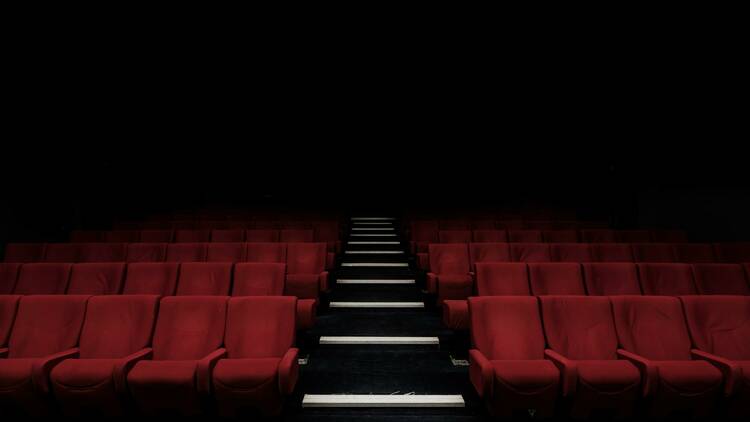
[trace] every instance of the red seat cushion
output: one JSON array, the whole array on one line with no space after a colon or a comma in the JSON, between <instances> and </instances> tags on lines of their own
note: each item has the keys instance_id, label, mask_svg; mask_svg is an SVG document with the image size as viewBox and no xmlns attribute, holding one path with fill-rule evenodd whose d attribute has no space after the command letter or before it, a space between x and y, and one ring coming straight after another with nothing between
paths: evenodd
<instances>
[{"instance_id":1,"label":"red seat cushion","mask_svg":"<svg viewBox=\"0 0 750 422\"><path fill-rule=\"evenodd\" d=\"M220 385L229 389L250 390L259 388L265 384L269 384L274 391L278 391L278 386L276 382L278 366L281 358L247 358L245 359L223 359L218 362L214 370L213 376L215 384Z\"/></svg>"},{"instance_id":2,"label":"red seat cushion","mask_svg":"<svg viewBox=\"0 0 750 422\"><path fill-rule=\"evenodd\" d=\"M640 383L640 374L637 368L629 362L622 360L584 360L575 362L578 369L579 384L598 392L611 394L621 392L633 388L637 388Z\"/></svg>"},{"instance_id":3,"label":"red seat cushion","mask_svg":"<svg viewBox=\"0 0 750 422\"><path fill-rule=\"evenodd\" d=\"M495 378L497 382L506 386L515 392L528 394L537 393L550 388L556 388L559 377L559 372L552 362L547 360L495 360L490 361L495 373Z\"/></svg>"},{"instance_id":4,"label":"red seat cushion","mask_svg":"<svg viewBox=\"0 0 750 422\"><path fill-rule=\"evenodd\" d=\"M51 373L51 379L53 383L62 388L73 387L77 389L86 388L103 388L107 384L113 384L112 374L117 363L121 361L120 359L67 359L55 367Z\"/></svg>"},{"instance_id":5,"label":"red seat cushion","mask_svg":"<svg viewBox=\"0 0 750 422\"><path fill-rule=\"evenodd\" d=\"M677 392L698 394L708 392L721 386L723 378L721 372L709 363L705 361L697 360L691 361L659 361L655 363L658 367L659 377L661 384Z\"/></svg>"},{"instance_id":6,"label":"red seat cushion","mask_svg":"<svg viewBox=\"0 0 750 422\"><path fill-rule=\"evenodd\" d=\"M0 359L0 389L6 390L17 389L27 382L31 389L31 381L32 365L39 359L35 358L23 358L21 359Z\"/></svg>"}]
</instances>

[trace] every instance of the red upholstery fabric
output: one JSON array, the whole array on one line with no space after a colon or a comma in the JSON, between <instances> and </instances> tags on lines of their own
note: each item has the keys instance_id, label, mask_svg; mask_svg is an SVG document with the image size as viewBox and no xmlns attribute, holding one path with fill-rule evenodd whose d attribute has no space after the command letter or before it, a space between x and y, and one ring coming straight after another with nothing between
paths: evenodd
<instances>
[{"instance_id":1,"label":"red upholstery fabric","mask_svg":"<svg viewBox=\"0 0 750 422\"><path fill-rule=\"evenodd\" d=\"M683 230L651 230L651 237L653 242L674 243L684 243L688 242L688 238L687 233Z\"/></svg>"},{"instance_id":2,"label":"red upholstery fabric","mask_svg":"<svg viewBox=\"0 0 750 422\"><path fill-rule=\"evenodd\" d=\"M477 292L479 296L497 296L516 295L527 296L531 294L529 285L527 265L522 263L477 263L476 268L476 274Z\"/></svg>"},{"instance_id":3,"label":"red upholstery fabric","mask_svg":"<svg viewBox=\"0 0 750 422\"><path fill-rule=\"evenodd\" d=\"M104 295L112 295L119 294L122 289L125 271L125 263L82 263L73 265L69 283L66 294Z\"/></svg>"},{"instance_id":4,"label":"red upholstery fabric","mask_svg":"<svg viewBox=\"0 0 750 422\"><path fill-rule=\"evenodd\" d=\"M195 243L208 242L210 239L210 230L175 230L174 237L174 242L181 243Z\"/></svg>"},{"instance_id":5,"label":"red upholstery fabric","mask_svg":"<svg viewBox=\"0 0 750 422\"><path fill-rule=\"evenodd\" d=\"M472 235L471 231L467 230L439 230L439 243L468 243L472 241Z\"/></svg>"},{"instance_id":6,"label":"red upholstery fabric","mask_svg":"<svg viewBox=\"0 0 750 422\"><path fill-rule=\"evenodd\" d=\"M629 244L617 244L613 243L609 244L605 243L601 243L597 244L592 244L592 248L593 256L596 262L634 262L632 250Z\"/></svg>"},{"instance_id":7,"label":"red upholstery fabric","mask_svg":"<svg viewBox=\"0 0 750 422\"><path fill-rule=\"evenodd\" d=\"M20 270L22 264L18 263L0 263L0 295L8 295L13 293L18 277Z\"/></svg>"},{"instance_id":8,"label":"red upholstery fabric","mask_svg":"<svg viewBox=\"0 0 750 422\"><path fill-rule=\"evenodd\" d=\"M55 396L66 414L80 416L83 409L96 409L107 415L113 416L121 414L123 409L114 379L116 366L123 364L127 357L149 346L159 302L159 296L126 295L128 296L102 296L90 298L87 308L86 316L80 338L80 359L67 359L51 370L50 379Z\"/></svg>"},{"instance_id":9,"label":"red upholstery fabric","mask_svg":"<svg viewBox=\"0 0 750 422\"><path fill-rule=\"evenodd\" d=\"M167 249L166 262L203 262L206 260L207 248L207 243L173 243L168 245Z\"/></svg>"},{"instance_id":10,"label":"red upholstery fabric","mask_svg":"<svg viewBox=\"0 0 750 422\"><path fill-rule=\"evenodd\" d=\"M5 249L4 262L21 263L29 263L41 261L44 255L45 244L41 243L7 243Z\"/></svg>"},{"instance_id":11,"label":"red upholstery fabric","mask_svg":"<svg viewBox=\"0 0 750 422\"><path fill-rule=\"evenodd\" d=\"M74 263L80 261L81 249L79 244L64 243L60 244L50 243L45 245L45 253L42 262L53 263Z\"/></svg>"},{"instance_id":12,"label":"red upholstery fabric","mask_svg":"<svg viewBox=\"0 0 750 422\"><path fill-rule=\"evenodd\" d=\"M256 243L263 242L279 242L279 230L263 229L252 229L246 231L245 237L247 242L252 242Z\"/></svg>"},{"instance_id":13,"label":"red upholstery fabric","mask_svg":"<svg viewBox=\"0 0 750 422\"><path fill-rule=\"evenodd\" d=\"M717 261L714 254L713 245L709 244L687 243L682 244L673 244L675 254L676 262L687 263L713 263Z\"/></svg>"},{"instance_id":14,"label":"red upholstery fabric","mask_svg":"<svg viewBox=\"0 0 750 422\"><path fill-rule=\"evenodd\" d=\"M245 243L221 243L209 243L207 246L206 262L241 262L245 260Z\"/></svg>"},{"instance_id":15,"label":"red upholstery fabric","mask_svg":"<svg viewBox=\"0 0 750 422\"><path fill-rule=\"evenodd\" d=\"M166 256L167 244L165 243L128 243L127 258L127 262L163 262Z\"/></svg>"},{"instance_id":16,"label":"red upholstery fabric","mask_svg":"<svg viewBox=\"0 0 750 422\"><path fill-rule=\"evenodd\" d=\"M540 262L551 262L551 257L549 245L544 243L511 243L510 246L511 259L515 262L525 262L529 263Z\"/></svg>"},{"instance_id":17,"label":"red upholstery fabric","mask_svg":"<svg viewBox=\"0 0 750 422\"><path fill-rule=\"evenodd\" d=\"M104 231L103 238L104 242L111 243L134 243L140 241L140 232L136 230L114 230L112 231Z\"/></svg>"},{"instance_id":18,"label":"red upholstery fabric","mask_svg":"<svg viewBox=\"0 0 750 422\"><path fill-rule=\"evenodd\" d=\"M615 231L606 229L585 229L580 231L580 237L583 242L590 243L613 243L617 242Z\"/></svg>"},{"instance_id":19,"label":"red upholstery fabric","mask_svg":"<svg viewBox=\"0 0 750 422\"><path fill-rule=\"evenodd\" d=\"M509 242L514 243L539 243L543 241L542 236L542 232L539 230L508 230L508 236Z\"/></svg>"},{"instance_id":20,"label":"red upholstery fabric","mask_svg":"<svg viewBox=\"0 0 750 422\"><path fill-rule=\"evenodd\" d=\"M136 263L128 265L126 278L123 291L123 294L140 294L170 296L174 295L177 282L179 264L175 263Z\"/></svg>"},{"instance_id":21,"label":"red upholstery fabric","mask_svg":"<svg viewBox=\"0 0 750 422\"><path fill-rule=\"evenodd\" d=\"M139 241L145 243L168 243L172 242L174 234L172 230L142 230L139 237Z\"/></svg>"},{"instance_id":22,"label":"red upholstery fabric","mask_svg":"<svg viewBox=\"0 0 750 422\"><path fill-rule=\"evenodd\" d=\"M211 235L211 242L245 242L245 234L244 230L238 229L227 229L225 230L212 230Z\"/></svg>"},{"instance_id":23,"label":"red upholstery fabric","mask_svg":"<svg viewBox=\"0 0 750 422\"><path fill-rule=\"evenodd\" d=\"M691 266L687 264L637 264L640 282L644 295L659 295L676 296L698 294L693 281Z\"/></svg>"},{"instance_id":24,"label":"red upholstery fabric","mask_svg":"<svg viewBox=\"0 0 750 422\"><path fill-rule=\"evenodd\" d=\"M64 294L67 288L71 272L72 264L52 263L36 263L34 264L24 264L21 268L17 282L14 291L15 294L26 295L41 295Z\"/></svg>"},{"instance_id":25,"label":"red upholstery fabric","mask_svg":"<svg viewBox=\"0 0 750 422\"><path fill-rule=\"evenodd\" d=\"M639 392L640 374L637 368L627 360L618 360L617 353L618 341L608 298L602 297L568 296L540 296L542 318L549 348L563 357L562 361L556 362L563 376L563 396L572 396L571 416L578 419L590 417L595 409L615 409L620 417L629 416L632 412Z\"/></svg>"},{"instance_id":26,"label":"red upholstery fabric","mask_svg":"<svg viewBox=\"0 0 750 422\"><path fill-rule=\"evenodd\" d=\"M327 252L325 243L287 243L287 257L286 261L288 274L319 274L325 271ZM249 248L248 250L248 262L249 260Z\"/></svg>"},{"instance_id":27,"label":"red upholstery fabric","mask_svg":"<svg viewBox=\"0 0 750 422\"><path fill-rule=\"evenodd\" d=\"M750 298L739 296L685 296L680 298L684 307L687 323L692 337L693 343L697 349L735 361L750 361L750 311ZM744 376L750 376L750 372Z\"/></svg>"},{"instance_id":28,"label":"red upholstery fabric","mask_svg":"<svg viewBox=\"0 0 750 422\"><path fill-rule=\"evenodd\" d=\"M431 272L440 275L457 274L464 275L469 273L469 263L468 248L465 243L454 243L450 244L429 244L429 259Z\"/></svg>"},{"instance_id":29,"label":"red upholstery fabric","mask_svg":"<svg viewBox=\"0 0 750 422\"><path fill-rule=\"evenodd\" d=\"M537 296L546 295L585 295L580 264L574 263L528 263L530 285L532 294Z\"/></svg>"},{"instance_id":30,"label":"red upholstery fabric","mask_svg":"<svg viewBox=\"0 0 750 422\"><path fill-rule=\"evenodd\" d=\"M285 263L287 260L287 243L245 243L245 261L250 262L266 262Z\"/></svg>"},{"instance_id":31,"label":"red upholstery fabric","mask_svg":"<svg viewBox=\"0 0 750 422\"><path fill-rule=\"evenodd\" d=\"M715 251L720 262L729 263L741 263L750 262L750 243L745 242L743 243L723 243L715 245Z\"/></svg>"},{"instance_id":32,"label":"red upholstery fabric","mask_svg":"<svg viewBox=\"0 0 750 422\"><path fill-rule=\"evenodd\" d=\"M314 231L311 229L284 229L279 231L279 241L284 242L314 242Z\"/></svg>"},{"instance_id":33,"label":"red upholstery fabric","mask_svg":"<svg viewBox=\"0 0 750 422\"><path fill-rule=\"evenodd\" d=\"M617 242L626 243L648 243L652 242L651 235L650 231L646 230L620 230L616 232L616 238Z\"/></svg>"},{"instance_id":34,"label":"red upholstery fabric","mask_svg":"<svg viewBox=\"0 0 750 422\"><path fill-rule=\"evenodd\" d=\"M70 242L73 243L101 242L103 237L102 233L98 231L92 230L72 230L70 237Z\"/></svg>"},{"instance_id":35,"label":"red upholstery fabric","mask_svg":"<svg viewBox=\"0 0 750 422\"><path fill-rule=\"evenodd\" d=\"M509 243L471 243L469 246L469 256L472 270L475 266L479 262L511 262Z\"/></svg>"},{"instance_id":36,"label":"red upholstery fabric","mask_svg":"<svg viewBox=\"0 0 750 422\"><path fill-rule=\"evenodd\" d=\"M625 263L582 263L584 281L588 295L595 296L636 295L641 295L641 290L638 278L638 273L635 264Z\"/></svg>"},{"instance_id":37,"label":"red upholstery fabric","mask_svg":"<svg viewBox=\"0 0 750 422\"><path fill-rule=\"evenodd\" d=\"M470 328L468 301L466 300L444 300L442 304L442 317L444 325L453 330L466 330Z\"/></svg>"},{"instance_id":38,"label":"red upholstery fabric","mask_svg":"<svg viewBox=\"0 0 750 422\"><path fill-rule=\"evenodd\" d=\"M232 269L233 265L230 263L205 263L196 262L192 263L182 263L180 266L178 286L176 296L226 296L229 294L232 278Z\"/></svg>"},{"instance_id":39,"label":"red upholstery fabric","mask_svg":"<svg viewBox=\"0 0 750 422\"><path fill-rule=\"evenodd\" d=\"M592 251L589 244L579 243L552 243L548 246L550 247L550 254L553 262L566 262L577 263L590 262L594 261Z\"/></svg>"},{"instance_id":40,"label":"red upholstery fabric","mask_svg":"<svg viewBox=\"0 0 750 422\"><path fill-rule=\"evenodd\" d=\"M17 309L21 296L5 294L0 296L0 348L5 348L7 346L14 320L15 320Z\"/></svg>"},{"instance_id":41,"label":"red upholstery fabric","mask_svg":"<svg viewBox=\"0 0 750 422\"><path fill-rule=\"evenodd\" d=\"M284 294L284 287L286 267L285 264L275 263L240 263L235 265L234 282L232 292L232 296L280 296Z\"/></svg>"},{"instance_id":42,"label":"red upholstery fabric","mask_svg":"<svg viewBox=\"0 0 750 422\"><path fill-rule=\"evenodd\" d=\"M502 243L507 242L507 231L503 230L495 229L483 229L479 230L473 230L472 235L473 242L482 243Z\"/></svg>"},{"instance_id":43,"label":"red upholstery fabric","mask_svg":"<svg viewBox=\"0 0 750 422\"><path fill-rule=\"evenodd\" d=\"M533 297L475 297L469 298L472 340L476 349L471 351L470 379L480 395L488 404L492 412L504 416L511 416L515 410L535 409L537 417L550 417L553 413L557 392L559 373L553 364L544 358L545 343L538 311L537 299Z\"/></svg>"},{"instance_id":44,"label":"red upholstery fabric","mask_svg":"<svg viewBox=\"0 0 750 422\"><path fill-rule=\"evenodd\" d=\"M422 221L412 221L410 224L410 231L412 246L412 253L423 252L427 252L429 243L437 243L439 235L438 234L439 230L437 221L429 220Z\"/></svg>"},{"instance_id":45,"label":"red upholstery fabric","mask_svg":"<svg viewBox=\"0 0 750 422\"><path fill-rule=\"evenodd\" d=\"M169 297L162 300L153 339L153 361L145 360L137 363L128 376L130 390L139 408L149 414L166 409L175 410L185 415L194 415L201 412L199 390L196 380L197 376L198 362L221 347L224 338L225 324L227 317L227 297L215 296L186 296L182 297Z\"/></svg>"},{"instance_id":46,"label":"red upholstery fabric","mask_svg":"<svg viewBox=\"0 0 750 422\"><path fill-rule=\"evenodd\" d=\"M735 264L694 264L692 267L695 283L698 293L702 295L750 295L750 283L746 280L745 273L741 265Z\"/></svg>"},{"instance_id":47,"label":"red upholstery fabric","mask_svg":"<svg viewBox=\"0 0 750 422\"><path fill-rule=\"evenodd\" d=\"M635 261L641 263L671 263L677 261L674 253L674 249L672 244L657 243L647 244L632 244L631 247Z\"/></svg>"},{"instance_id":48,"label":"red upholstery fabric","mask_svg":"<svg viewBox=\"0 0 750 422\"><path fill-rule=\"evenodd\" d=\"M545 230L542 234L543 241L547 243L574 243L578 242L578 234L576 230Z\"/></svg>"},{"instance_id":49,"label":"red upholstery fabric","mask_svg":"<svg viewBox=\"0 0 750 422\"><path fill-rule=\"evenodd\" d=\"M85 243L80 245L80 254L79 258L80 262L90 263L115 262L123 262L126 260L127 250L127 244L123 243Z\"/></svg>"}]
</instances>

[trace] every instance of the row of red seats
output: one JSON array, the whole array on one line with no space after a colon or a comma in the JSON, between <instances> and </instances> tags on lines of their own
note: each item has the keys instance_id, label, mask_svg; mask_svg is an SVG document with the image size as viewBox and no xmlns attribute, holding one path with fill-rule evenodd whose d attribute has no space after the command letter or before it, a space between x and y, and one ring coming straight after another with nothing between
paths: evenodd
<instances>
[{"instance_id":1,"label":"row of red seats","mask_svg":"<svg viewBox=\"0 0 750 422\"><path fill-rule=\"evenodd\" d=\"M166 296L277 296L286 295L298 297L298 329L307 329L313 326L316 312L319 287L317 279L311 280L308 276L287 274L286 265L282 263L185 263L82 263L78 264L64 263L48 263L24 264L0 263L0 294L33 295L52 295L57 294L80 295L140 295L144 294Z\"/></svg>"},{"instance_id":2,"label":"row of red seats","mask_svg":"<svg viewBox=\"0 0 750 422\"><path fill-rule=\"evenodd\" d=\"M293 392L298 376L298 349L293 347L295 339L295 297L253 297L231 298L219 296L160 297L152 295L107 296L0 296L0 407L5 415L19 407L34 416L44 416L50 413L53 398L67 415L79 417L95 409L111 416L122 414L125 408L124 398L130 396L141 411L148 415L170 409L189 416L202 412L201 403L207 398L215 400L219 413L224 416L235 416L237 412L247 408L257 409L266 414L278 414L282 406L282 398Z\"/></svg>"},{"instance_id":3,"label":"row of red seats","mask_svg":"<svg viewBox=\"0 0 750 422\"><path fill-rule=\"evenodd\" d=\"M121 222L114 223L113 227L118 230L146 230L151 229L155 230L168 229L198 229L202 230L239 229L313 229L317 232L322 233L334 232L339 232L339 222L330 220L322 221L318 220L304 221L285 220L281 221L275 220L256 220L234 219L228 219L226 220L204 220L200 221L188 220L139 221Z\"/></svg>"},{"instance_id":4,"label":"row of red seats","mask_svg":"<svg viewBox=\"0 0 750 422\"><path fill-rule=\"evenodd\" d=\"M63 243L59 244L23 243L7 244L4 262L175 262L278 262L287 263L291 273L318 273L334 266L335 254L327 252L325 243L235 243Z\"/></svg>"},{"instance_id":5,"label":"row of red seats","mask_svg":"<svg viewBox=\"0 0 750 422\"><path fill-rule=\"evenodd\" d=\"M101 231L84 231L76 230L71 233L70 241L79 243L94 242L114 243L157 242L193 243L202 242L301 242L328 241L328 239L317 239L313 230L303 229L288 229L284 230L268 229L251 229L247 230L238 229L234 230L123 230ZM335 237L334 242L339 239Z\"/></svg>"},{"instance_id":6,"label":"row of red seats","mask_svg":"<svg viewBox=\"0 0 750 422\"><path fill-rule=\"evenodd\" d=\"M477 263L475 273L451 274L431 274L428 279L428 290L436 294L442 303L444 324L453 329L468 329L468 307L465 299L471 296L585 295L596 296L639 295L679 296L684 295L750 295L750 264L714 264L642 264L620 263L497 263Z\"/></svg>"},{"instance_id":7,"label":"row of red seats","mask_svg":"<svg viewBox=\"0 0 750 422\"><path fill-rule=\"evenodd\" d=\"M538 419L554 416L555 407L568 409L572 418L588 418L605 412L617 419L634 415L657 419L682 414L695 418L725 414L734 417L750 416L750 298L733 296L651 297L620 296L611 297L550 296L542 297L496 297L473 297L469 301L473 347L469 352L471 382L492 413L506 418L533 408Z\"/></svg>"},{"instance_id":8,"label":"row of red seats","mask_svg":"<svg viewBox=\"0 0 750 422\"><path fill-rule=\"evenodd\" d=\"M417 253L419 268L434 272L443 272L448 265L451 272L467 272L478 262L658 262L667 263L672 262L695 263L735 263L750 262L750 243L699 244L695 243L675 244L660 243L656 244L631 244L609 243L596 244L554 243L454 243L450 244L429 244L428 253Z\"/></svg>"},{"instance_id":9,"label":"row of red seats","mask_svg":"<svg viewBox=\"0 0 750 422\"><path fill-rule=\"evenodd\" d=\"M585 229L608 228L608 223L601 221L589 221L569 219L539 219L517 218L502 218L487 216L479 218L428 219L414 219L410 220L408 225L410 229L418 231L423 228L434 228L444 230L481 229L528 229L551 230L580 229Z\"/></svg>"},{"instance_id":10,"label":"row of red seats","mask_svg":"<svg viewBox=\"0 0 750 422\"><path fill-rule=\"evenodd\" d=\"M684 231L645 230L610 230L606 229L588 230L528 230L478 229L476 230L432 230L419 232L412 235L410 245L413 253L426 252L430 243L485 242L542 243L686 243L688 239Z\"/></svg>"}]
</instances>

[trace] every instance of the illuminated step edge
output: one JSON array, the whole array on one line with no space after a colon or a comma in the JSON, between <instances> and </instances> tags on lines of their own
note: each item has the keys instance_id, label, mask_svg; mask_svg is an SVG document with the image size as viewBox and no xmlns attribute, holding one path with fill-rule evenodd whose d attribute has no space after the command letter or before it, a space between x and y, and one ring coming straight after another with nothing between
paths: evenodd
<instances>
[{"instance_id":1,"label":"illuminated step edge","mask_svg":"<svg viewBox=\"0 0 750 422\"><path fill-rule=\"evenodd\" d=\"M302 401L302 408L329 407L379 407L384 408L388 407L395 408L461 408L465 407L465 403L461 395L421 395L417 394L397 395L353 394L305 394Z\"/></svg>"},{"instance_id":2,"label":"illuminated step edge","mask_svg":"<svg viewBox=\"0 0 750 422\"><path fill-rule=\"evenodd\" d=\"M332 301L329 305L330 308L424 308L424 302L354 302Z\"/></svg>"},{"instance_id":3,"label":"illuminated step edge","mask_svg":"<svg viewBox=\"0 0 750 422\"><path fill-rule=\"evenodd\" d=\"M414 337L402 336L398 337L378 336L321 336L319 342L322 345L439 345L439 337Z\"/></svg>"}]
</instances>

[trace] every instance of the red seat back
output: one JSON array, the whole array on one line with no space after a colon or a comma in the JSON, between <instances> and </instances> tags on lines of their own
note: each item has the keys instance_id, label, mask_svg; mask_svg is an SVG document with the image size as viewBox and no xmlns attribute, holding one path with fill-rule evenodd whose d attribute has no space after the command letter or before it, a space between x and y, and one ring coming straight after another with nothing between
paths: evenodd
<instances>
[{"instance_id":1,"label":"red seat back","mask_svg":"<svg viewBox=\"0 0 750 422\"><path fill-rule=\"evenodd\" d=\"M280 296L284 294L284 288L286 265L279 263L240 263L235 266L234 283L232 291L232 296Z\"/></svg>"},{"instance_id":2,"label":"red seat back","mask_svg":"<svg viewBox=\"0 0 750 422\"><path fill-rule=\"evenodd\" d=\"M532 294L537 296L546 295L585 295L580 264L576 263L528 263L530 285Z\"/></svg>"},{"instance_id":3,"label":"red seat back","mask_svg":"<svg viewBox=\"0 0 750 422\"><path fill-rule=\"evenodd\" d=\"M468 251L468 245L464 243L453 243L449 244L429 244L429 253L430 271L436 274L440 274L444 275L451 274L460 274L464 275L470 273L470 267Z\"/></svg>"},{"instance_id":4,"label":"red seat back","mask_svg":"<svg viewBox=\"0 0 750 422\"><path fill-rule=\"evenodd\" d=\"M745 361L750 360L750 310L750 297L736 296L687 296L680 298L684 307L687 323L692 337L693 343L697 349L720 356L727 359Z\"/></svg>"},{"instance_id":5,"label":"red seat back","mask_svg":"<svg viewBox=\"0 0 750 422\"><path fill-rule=\"evenodd\" d=\"M136 263L128 265L126 280L124 285L123 294L140 294L169 296L174 295L176 286L179 267L179 263Z\"/></svg>"},{"instance_id":6,"label":"red seat back","mask_svg":"<svg viewBox=\"0 0 750 422\"><path fill-rule=\"evenodd\" d=\"M636 295L640 295L641 291L636 264L628 263L585 263L582 265L584 280L588 295L595 296Z\"/></svg>"},{"instance_id":7,"label":"red seat back","mask_svg":"<svg viewBox=\"0 0 750 422\"><path fill-rule=\"evenodd\" d=\"M468 299L469 303L471 322L471 335L474 346L490 360L540 360L544 358L545 342L538 310L537 297L507 296L495 296L493 297L472 297Z\"/></svg>"},{"instance_id":8,"label":"red seat back","mask_svg":"<svg viewBox=\"0 0 750 422\"><path fill-rule=\"evenodd\" d=\"M529 286L528 273L527 265L523 263L508 263L486 262L486 263L476 263L476 277L477 291L479 296L510 296L514 295L527 296L531 294Z\"/></svg>"},{"instance_id":9,"label":"red seat back","mask_svg":"<svg viewBox=\"0 0 750 422\"><path fill-rule=\"evenodd\" d=\"M85 313L88 296L78 295L39 295L37 296L28 296L21 298L8 345L9 350L8 358L12 359L21 358L37 358L46 356L70 349L77 346Z\"/></svg>"},{"instance_id":10,"label":"red seat back","mask_svg":"<svg viewBox=\"0 0 750 422\"><path fill-rule=\"evenodd\" d=\"M203 295L212 296L226 296L229 294L232 278L232 270L233 264L228 262L213 263L197 262L189 262L180 264L178 285L176 293L177 296L199 296Z\"/></svg>"},{"instance_id":11,"label":"red seat back","mask_svg":"<svg viewBox=\"0 0 750 422\"><path fill-rule=\"evenodd\" d=\"M69 285L67 289L67 294L104 295L115 295L120 293L124 281L125 267L125 263L81 263L73 265L71 273Z\"/></svg>"},{"instance_id":12,"label":"red seat back","mask_svg":"<svg viewBox=\"0 0 750 422\"><path fill-rule=\"evenodd\" d=\"M270 296L260 297L235 297L230 299L228 312L225 345L227 350L228 358L280 358L293 346L295 334L296 306L297 301L295 297L283 296Z\"/></svg>"},{"instance_id":13,"label":"red seat back","mask_svg":"<svg viewBox=\"0 0 750 422\"><path fill-rule=\"evenodd\" d=\"M97 296L89 299L79 345L81 359L106 359L121 358L134 353L150 345L152 332L159 302L159 297L155 295L128 295L126 296Z\"/></svg>"},{"instance_id":14,"label":"red seat back","mask_svg":"<svg viewBox=\"0 0 750 422\"><path fill-rule=\"evenodd\" d=\"M227 296L182 296L180 297L166 297L161 300L156 326L153 338L153 360L199 360L220 347L223 343L227 310Z\"/></svg>"},{"instance_id":15,"label":"red seat back","mask_svg":"<svg viewBox=\"0 0 750 422\"><path fill-rule=\"evenodd\" d=\"M605 297L563 296L544 296L539 298L541 305L541 313L548 344L550 348L568 358L576 360L617 360L616 351L618 347L618 342L609 299Z\"/></svg>"},{"instance_id":16,"label":"red seat back","mask_svg":"<svg viewBox=\"0 0 750 422\"><path fill-rule=\"evenodd\" d=\"M64 294L67 288L71 272L72 264L62 263L35 263L33 264L24 264L21 268L18 280L14 290L14 294L27 295L47 295Z\"/></svg>"},{"instance_id":17,"label":"red seat back","mask_svg":"<svg viewBox=\"0 0 750 422\"><path fill-rule=\"evenodd\" d=\"M676 296L697 294L692 275L692 271L690 265L686 264L637 264L642 291L646 295L657 295Z\"/></svg>"}]
</instances>

